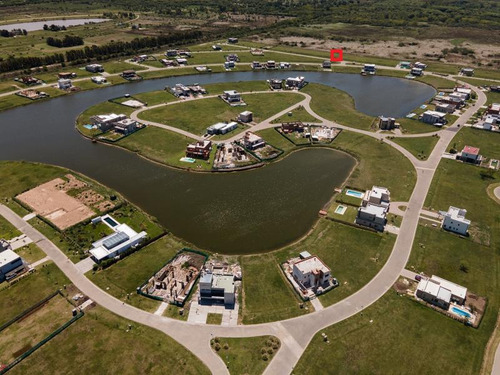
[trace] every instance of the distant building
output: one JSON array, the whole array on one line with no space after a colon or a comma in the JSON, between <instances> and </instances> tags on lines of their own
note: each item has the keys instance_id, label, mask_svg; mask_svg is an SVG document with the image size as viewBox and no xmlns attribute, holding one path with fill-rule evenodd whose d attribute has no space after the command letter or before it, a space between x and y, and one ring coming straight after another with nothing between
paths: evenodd
<instances>
[{"instance_id":1,"label":"distant building","mask_svg":"<svg viewBox=\"0 0 500 375\"><path fill-rule=\"evenodd\" d=\"M418 68L424 70L427 68L427 65L423 63L419 62L417 62L413 64L413 67Z\"/></svg>"},{"instance_id":2,"label":"distant building","mask_svg":"<svg viewBox=\"0 0 500 375\"><path fill-rule=\"evenodd\" d=\"M97 84L99 84L106 83L107 81L105 77L101 76L93 76L92 78L91 76L91 81Z\"/></svg>"},{"instance_id":3,"label":"distant building","mask_svg":"<svg viewBox=\"0 0 500 375\"><path fill-rule=\"evenodd\" d=\"M135 70L125 70L120 74L122 78L126 79L127 80L137 80L141 78L136 72Z\"/></svg>"},{"instance_id":4,"label":"distant building","mask_svg":"<svg viewBox=\"0 0 500 375\"><path fill-rule=\"evenodd\" d=\"M211 135L220 135L228 133L238 128L238 123L236 122L224 123L221 122L210 126L207 129L207 133Z\"/></svg>"},{"instance_id":5,"label":"distant building","mask_svg":"<svg viewBox=\"0 0 500 375\"><path fill-rule=\"evenodd\" d=\"M262 64L258 61L253 61L251 65L252 69L261 69L263 68Z\"/></svg>"},{"instance_id":6,"label":"distant building","mask_svg":"<svg viewBox=\"0 0 500 375\"><path fill-rule=\"evenodd\" d=\"M421 119L423 122L437 126L442 126L447 123L446 122L445 113L443 113L435 111L428 110L423 113Z\"/></svg>"},{"instance_id":7,"label":"distant building","mask_svg":"<svg viewBox=\"0 0 500 375\"><path fill-rule=\"evenodd\" d=\"M72 81L69 79L59 79L58 82L58 88L62 90L66 90L70 89L73 85L72 86Z\"/></svg>"},{"instance_id":8,"label":"distant building","mask_svg":"<svg viewBox=\"0 0 500 375\"><path fill-rule=\"evenodd\" d=\"M468 100L471 98L472 94L472 89L464 87L456 87L454 90L454 94L457 95L457 94L464 98L466 99L464 100Z\"/></svg>"},{"instance_id":9,"label":"distant building","mask_svg":"<svg viewBox=\"0 0 500 375\"><path fill-rule=\"evenodd\" d=\"M93 243L89 252L94 260L99 263L103 260L113 258L130 249L136 246L146 238L147 234L145 231L138 233L136 232L126 224L120 224L113 218L109 215L106 215L101 218L102 222L114 231L114 233L99 240Z\"/></svg>"},{"instance_id":10,"label":"distant building","mask_svg":"<svg viewBox=\"0 0 500 375\"><path fill-rule=\"evenodd\" d=\"M178 65L188 65L188 60L185 58L176 58L176 61Z\"/></svg>"},{"instance_id":11,"label":"distant building","mask_svg":"<svg viewBox=\"0 0 500 375\"><path fill-rule=\"evenodd\" d=\"M305 86L306 84L306 82L304 77L288 77L285 81L285 87L288 89L295 89L299 90Z\"/></svg>"},{"instance_id":12,"label":"distant building","mask_svg":"<svg viewBox=\"0 0 500 375\"><path fill-rule=\"evenodd\" d=\"M253 121L253 113L250 111L244 111L239 114L238 120L241 122L245 123L249 123Z\"/></svg>"},{"instance_id":13,"label":"distant building","mask_svg":"<svg viewBox=\"0 0 500 375\"><path fill-rule=\"evenodd\" d=\"M303 123L299 121L295 121L297 122L286 122L282 123L281 128L282 132L286 134L294 132L298 132L301 133L303 132L305 127Z\"/></svg>"},{"instance_id":14,"label":"distant building","mask_svg":"<svg viewBox=\"0 0 500 375\"><path fill-rule=\"evenodd\" d=\"M423 69L415 67L413 67L410 72L410 74L411 74L415 76L422 76L423 74Z\"/></svg>"},{"instance_id":15,"label":"distant building","mask_svg":"<svg viewBox=\"0 0 500 375\"><path fill-rule=\"evenodd\" d=\"M10 243L4 239L0 239L0 252L2 252L9 249L12 249Z\"/></svg>"},{"instance_id":16,"label":"distant building","mask_svg":"<svg viewBox=\"0 0 500 375\"><path fill-rule=\"evenodd\" d=\"M76 73L70 72L61 72L59 73L58 74L58 78L61 79L68 79L75 78L77 77Z\"/></svg>"},{"instance_id":17,"label":"distant building","mask_svg":"<svg viewBox=\"0 0 500 375\"><path fill-rule=\"evenodd\" d=\"M371 190L367 190L364 195L362 202L362 206L366 206L370 204L383 207L388 209L390 204L390 192L386 187L373 186Z\"/></svg>"},{"instance_id":18,"label":"distant building","mask_svg":"<svg viewBox=\"0 0 500 375\"><path fill-rule=\"evenodd\" d=\"M215 51L219 51L223 49L222 48L220 45L212 45L212 49Z\"/></svg>"},{"instance_id":19,"label":"distant building","mask_svg":"<svg viewBox=\"0 0 500 375\"><path fill-rule=\"evenodd\" d=\"M104 69L102 65L98 64L90 64L85 67L85 68L88 72L95 73L99 73L104 72Z\"/></svg>"},{"instance_id":20,"label":"distant building","mask_svg":"<svg viewBox=\"0 0 500 375\"><path fill-rule=\"evenodd\" d=\"M22 258L11 249L8 249L0 252L0 282L11 279L18 275L26 270L26 267L24 263Z\"/></svg>"},{"instance_id":21,"label":"distant building","mask_svg":"<svg viewBox=\"0 0 500 375\"><path fill-rule=\"evenodd\" d=\"M458 159L464 162L475 164L479 164L481 163L482 157L479 153L480 149L475 147L469 146L466 145L460 153L458 154L457 159Z\"/></svg>"},{"instance_id":22,"label":"distant building","mask_svg":"<svg viewBox=\"0 0 500 375\"><path fill-rule=\"evenodd\" d=\"M365 73L370 74L372 75L376 73L376 65L374 64L365 64L362 71Z\"/></svg>"},{"instance_id":23,"label":"distant building","mask_svg":"<svg viewBox=\"0 0 500 375\"><path fill-rule=\"evenodd\" d=\"M236 289L233 275L221 275L208 272L204 272L201 276L199 281L200 299L203 303L204 301L212 303L217 302L231 306L235 304L235 299Z\"/></svg>"},{"instance_id":24,"label":"distant building","mask_svg":"<svg viewBox=\"0 0 500 375\"><path fill-rule=\"evenodd\" d=\"M315 294L321 294L324 290L329 289L332 285L332 277L330 268L324 264L322 260L316 256L311 256L293 263L292 274L293 278L303 290L311 290Z\"/></svg>"},{"instance_id":25,"label":"distant building","mask_svg":"<svg viewBox=\"0 0 500 375\"><path fill-rule=\"evenodd\" d=\"M421 278L417 287L416 296L429 303L445 310L448 310L452 301L460 305L464 305L467 293L467 288L466 288L434 275L430 278Z\"/></svg>"},{"instance_id":26,"label":"distant building","mask_svg":"<svg viewBox=\"0 0 500 375\"><path fill-rule=\"evenodd\" d=\"M465 216L467 212L465 209L461 209L456 207L450 206L448 212L445 213L442 224L442 228L446 230L454 232L462 235L466 235L469 227L471 223L470 220L466 219Z\"/></svg>"},{"instance_id":27,"label":"distant building","mask_svg":"<svg viewBox=\"0 0 500 375\"><path fill-rule=\"evenodd\" d=\"M332 66L332 64L330 60L325 60L324 62L323 60L322 67L322 68L326 69L330 69Z\"/></svg>"},{"instance_id":28,"label":"distant building","mask_svg":"<svg viewBox=\"0 0 500 375\"><path fill-rule=\"evenodd\" d=\"M401 61L399 64L400 68L405 69L411 69L412 65L410 62L406 61Z\"/></svg>"},{"instance_id":29,"label":"distant building","mask_svg":"<svg viewBox=\"0 0 500 375\"><path fill-rule=\"evenodd\" d=\"M211 141L203 140L205 141L199 141L193 144L189 144L187 147L186 152L186 156L189 157L195 158L208 159L210 155L210 153L212 149L212 145Z\"/></svg>"},{"instance_id":30,"label":"distant building","mask_svg":"<svg viewBox=\"0 0 500 375\"><path fill-rule=\"evenodd\" d=\"M21 82L24 84L29 86L33 85L37 85L38 84L42 81L34 77L30 76L25 76L21 78Z\"/></svg>"},{"instance_id":31,"label":"distant building","mask_svg":"<svg viewBox=\"0 0 500 375\"><path fill-rule=\"evenodd\" d=\"M228 61L224 62L224 68L226 69L230 69L235 68L236 65L234 61Z\"/></svg>"},{"instance_id":32,"label":"distant building","mask_svg":"<svg viewBox=\"0 0 500 375\"><path fill-rule=\"evenodd\" d=\"M286 62L280 62L280 69L286 69L290 68L290 63Z\"/></svg>"},{"instance_id":33,"label":"distant building","mask_svg":"<svg viewBox=\"0 0 500 375\"><path fill-rule=\"evenodd\" d=\"M390 117L380 116L379 119L379 128L383 130L391 130L397 127L396 126L395 118Z\"/></svg>"},{"instance_id":34,"label":"distant building","mask_svg":"<svg viewBox=\"0 0 500 375\"><path fill-rule=\"evenodd\" d=\"M474 74L474 69L470 68L462 68L460 72L462 75L469 76L473 76Z\"/></svg>"},{"instance_id":35,"label":"distant building","mask_svg":"<svg viewBox=\"0 0 500 375\"><path fill-rule=\"evenodd\" d=\"M125 119L117 121L114 125L114 130L119 133L126 135L130 134L136 131L138 126L137 120L136 122L135 120L128 118Z\"/></svg>"},{"instance_id":36,"label":"distant building","mask_svg":"<svg viewBox=\"0 0 500 375\"><path fill-rule=\"evenodd\" d=\"M112 114L98 115L92 116L90 119L93 124L94 125L95 125L103 132L107 131L114 127L115 123L116 123L127 118L127 116L123 114L119 114L111 113Z\"/></svg>"},{"instance_id":37,"label":"distant building","mask_svg":"<svg viewBox=\"0 0 500 375\"><path fill-rule=\"evenodd\" d=\"M272 60L268 60L270 61L267 61L266 65L266 69L276 69L277 65L276 67L276 62Z\"/></svg>"},{"instance_id":38,"label":"distant building","mask_svg":"<svg viewBox=\"0 0 500 375\"><path fill-rule=\"evenodd\" d=\"M437 112L448 113L453 113L456 109L456 107L454 105L446 103L441 103L437 104L435 109Z\"/></svg>"},{"instance_id":39,"label":"distant building","mask_svg":"<svg viewBox=\"0 0 500 375\"><path fill-rule=\"evenodd\" d=\"M385 226L387 222L386 215L387 217L387 208L370 203L369 202L366 206L359 207L356 219L356 223L360 225L372 228L378 231L384 231Z\"/></svg>"},{"instance_id":40,"label":"distant building","mask_svg":"<svg viewBox=\"0 0 500 375\"><path fill-rule=\"evenodd\" d=\"M226 57L226 61L230 62L230 61L234 62L238 62L239 60L239 58L237 54L228 54Z\"/></svg>"},{"instance_id":41,"label":"distant building","mask_svg":"<svg viewBox=\"0 0 500 375\"><path fill-rule=\"evenodd\" d=\"M246 132L243 141L245 148L250 149L248 150L253 150L257 149L266 145L265 141L259 136L254 133L250 132Z\"/></svg>"},{"instance_id":42,"label":"distant building","mask_svg":"<svg viewBox=\"0 0 500 375\"><path fill-rule=\"evenodd\" d=\"M238 38L234 37L230 37L229 39L228 37L228 43L234 44L239 42Z\"/></svg>"},{"instance_id":43,"label":"distant building","mask_svg":"<svg viewBox=\"0 0 500 375\"><path fill-rule=\"evenodd\" d=\"M223 99L230 103L239 102L241 101L241 94L234 90L227 90L229 91L224 91L222 95Z\"/></svg>"},{"instance_id":44,"label":"distant building","mask_svg":"<svg viewBox=\"0 0 500 375\"><path fill-rule=\"evenodd\" d=\"M280 79L271 79L269 82L271 89L276 90L282 89L283 83L284 82Z\"/></svg>"},{"instance_id":45,"label":"distant building","mask_svg":"<svg viewBox=\"0 0 500 375\"><path fill-rule=\"evenodd\" d=\"M492 103L492 104L488 106L487 110L487 114L492 115L500 115L500 103Z\"/></svg>"},{"instance_id":46,"label":"distant building","mask_svg":"<svg viewBox=\"0 0 500 375\"><path fill-rule=\"evenodd\" d=\"M166 57L173 57L177 56L178 52L176 49L170 49L172 50L167 50L167 52L165 54Z\"/></svg>"}]
</instances>

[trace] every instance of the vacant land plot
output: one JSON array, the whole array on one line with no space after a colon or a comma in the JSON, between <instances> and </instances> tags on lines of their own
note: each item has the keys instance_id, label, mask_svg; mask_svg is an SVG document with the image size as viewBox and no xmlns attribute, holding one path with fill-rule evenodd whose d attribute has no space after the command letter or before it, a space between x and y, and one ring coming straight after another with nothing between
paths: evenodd
<instances>
[{"instance_id":1,"label":"vacant land plot","mask_svg":"<svg viewBox=\"0 0 500 375\"><path fill-rule=\"evenodd\" d=\"M391 140L402 146L412 153L416 157L422 160L426 160L429 156L434 148L440 137L434 136L429 137L407 138L395 138Z\"/></svg>"},{"instance_id":2,"label":"vacant land plot","mask_svg":"<svg viewBox=\"0 0 500 375\"><path fill-rule=\"evenodd\" d=\"M9 363L31 348L55 330L71 319L73 306L62 296L57 294L46 303L0 332L0 359L1 363Z\"/></svg>"},{"instance_id":3,"label":"vacant land plot","mask_svg":"<svg viewBox=\"0 0 500 375\"><path fill-rule=\"evenodd\" d=\"M414 134L427 133L438 131L439 129L432 125L422 122L417 119L403 118L396 119L400 124L401 131L404 133Z\"/></svg>"},{"instance_id":4,"label":"vacant land plot","mask_svg":"<svg viewBox=\"0 0 500 375\"><path fill-rule=\"evenodd\" d=\"M66 183L63 179L57 178L41 185L17 196L16 198L33 209L38 214L48 219L61 230L65 229L93 216L95 214L93 210L88 207L77 199L70 196L60 187Z\"/></svg>"},{"instance_id":5,"label":"vacant land plot","mask_svg":"<svg viewBox=\"0 0 500 375\"><path fill-rule=\"evenodd\" d=\"M375 118L356 111L353 98L348 94L332 87L328 87L318 84L308 84L302 91L312 96L311 105L311 109L320 116L329 120L338 122L343 125L349 126L362 129L369 130Z\"/></svg>"},{"instance_id":6,"label":"vacant land plot","mask_svg":"<svg viewBox=\"0 0 500 375\"><path fill-rule=\"evenodd\" d=\"M2 216L0 216L0 239L4 239L8 240L18 236L22 233L18 230L8 221Z\"/></svg>"},{"instance_id":7,"label":"vacant land plot","mask_svg":"<svg viewBox=\"0 0 500 375\"><path fill-rule=\"evenodd\" d=\"M239 374L258 375L262 373L269 363L274 355L280 349L280 343L279 339L273 336L256 336L258 337L240 338L215 338L211 343L212 347L226 364L231 374Z\"/></svg>"},{"instance_id":8,"label":"vacant land plot","mask_svg":"<svg viewBox=\"0 0 500 375\"><path fill-rule=\"evenodd\" d=\"M273 123L277 123L290 122L300 121L306 123L310 123L319 122L319 120L307 112L304 107L300 106L289 113L280 117L273 121Z\"/></svg>"}]
</instances>

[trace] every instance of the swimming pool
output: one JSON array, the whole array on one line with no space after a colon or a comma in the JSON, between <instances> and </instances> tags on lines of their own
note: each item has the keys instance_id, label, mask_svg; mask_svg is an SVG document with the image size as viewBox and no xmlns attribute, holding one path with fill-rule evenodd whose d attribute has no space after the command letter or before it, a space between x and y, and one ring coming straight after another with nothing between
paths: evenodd
<instances>
[{"instance_id":1,"label":"swimming pool","mask_svg":"<svg viewBox=\"0 0 500 375\"><path fill-rule=\"evenodd\" d=\"M193 163L197 160L196 159L187 157L183 157L179 160L183 162Z\"/></svg>"},{"instance_id":2,"label":"swimming pool","mask_svg":"<svg viewBox=\"0 0 500 375\"><path fill-rule=\"evenodd\" d=\"M462 310L455 307L452 307L452 312L458 315L468 318L472 317L471 316L468 312Z\"/></svg>"},{"instance_id":3,"label":"swimming pool","mask_svg":"<svg viewBox=\"0 0 500 375\"><path fill-rule=\"evenodd\" d=\"M337 214L343 215L347 209L347 207L342 205L338 205L334 212Z\"/></svg>"},{"instance_id":4,"label":"swimming pool","mask_svg":"<svg viewBox=\"0 0 500 375\"><path fill-rule=\"evenodd\" d=\"M351 196L358 198L362 198L364 195L364 193L357 191L348 189L346 192L346 195Z\"/></svg>"}]
</instances>

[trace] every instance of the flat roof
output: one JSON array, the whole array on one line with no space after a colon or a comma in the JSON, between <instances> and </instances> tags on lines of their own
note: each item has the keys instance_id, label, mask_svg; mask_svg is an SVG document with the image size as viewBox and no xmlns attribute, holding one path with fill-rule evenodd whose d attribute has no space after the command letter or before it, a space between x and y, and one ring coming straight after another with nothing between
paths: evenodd
<instances>
[{"instance_id":1,"label":"flat roof","mask_svg":"<svg viewBox=\"0 0 500 375\"><path fill-rule=\"evenodd\" d=\"M433 275L432 275L431 279L437 282L443 287L451 291L452 294L456 296L461 298L465 298L467 293L467 288L464 287L447 280L437 276Z\"/></svg>"},{"instance_id":2,"label":"flat roof","mask_svg":"<svg viewBox=\"0 0 500 375\"><path fill-rule=\"evenodd\" d=\"M12 250L8 249L0 253L0 267L2 267L20 258L21 257Z\"/></svg>"},{"instance_id":3,"label":"flat roof","mask_svg":"<svg viewBox=\"0 0 500 375\"><path fill-rule=\"evenodd\" d=\"M478 148L466 145L462 151L473 155L478 155L480 149Z\"/></svg>"},{"instance_id":4,"label":"flat roof","mask_svg":"<svg viewBox=\"0 0 500 375\"><path fill-rule=\"evenodd\" d=\"M424 112L424 114L428 114L426 115L441 117L439 118L445 117L445 114L440 112L429 110L428 110Z\"/></svg>"},{"instance_id":5,"label":"flat roof","mask_svg":"<svg viewBox=\"0 0 500 375\"><path fill-rule=\"evenodd\" d=\"M364 207L360 207L360 211L370 214L380 217L384 217L386 212L386 208L385 207L374 205L369 203Z\"/></svg>"},{"instance_id":6,"label":"flat roof","mask_svg":"<svg viewBox=\"0 0 500 375\"><path fill-rule=\"evenodd\" d=\"M225 292L234 292L234 278L233 276L223 275L213 275L212 286L218 288L224 289Z\"/></svg>"},{"instance_id":7,"label":"flat roof","mask_svg":"<svg viewBox=\"0 0 500 375\"><path fill-rule=\"evenodd\" d=\"M320 270L324 272L330 272L330 268L325 265L317 256L313 256L306 258L295 263L293 265L303 273L310 273L316 270Z\"/></svg>"}]
</instances>

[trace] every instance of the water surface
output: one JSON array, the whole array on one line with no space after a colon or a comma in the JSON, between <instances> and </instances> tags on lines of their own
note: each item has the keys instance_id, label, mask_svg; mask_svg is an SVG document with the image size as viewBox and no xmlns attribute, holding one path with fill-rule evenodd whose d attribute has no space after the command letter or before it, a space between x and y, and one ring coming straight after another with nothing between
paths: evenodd
<instances>
[{"instance_id":1,"label":"water surface","mask_svg":"<svg viewBox=\"0 0 500 375\"><path fill-rule=\"evenodd\" d=\"M81 25L88 23L98 23L102 22L109 21L109 19L96 18L86 18L84 19L61 19L41 21L27 22L10 24L0 25L0 29L6 30L10 31L16 29L24 29L28 31L32 31L43 30L43 26L46 24L49 25L65 26L67 27Z\"/></svg>"}]
</instances>

